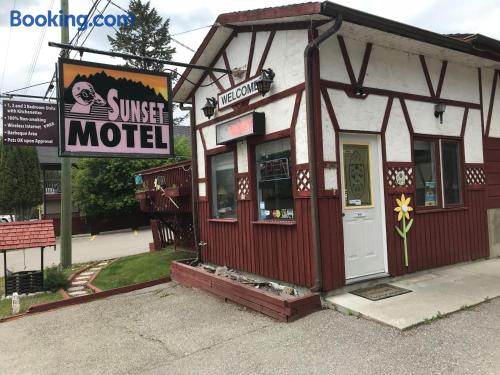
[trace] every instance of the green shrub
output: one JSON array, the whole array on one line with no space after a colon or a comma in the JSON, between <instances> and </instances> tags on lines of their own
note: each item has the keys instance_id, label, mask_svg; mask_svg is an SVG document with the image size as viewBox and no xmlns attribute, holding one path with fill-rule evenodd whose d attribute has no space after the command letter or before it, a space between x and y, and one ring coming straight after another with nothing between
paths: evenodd
<instances>
[{"instance_id":1,"label":"green shrub","mask_svg":"<svg viewBox=\"0 0 500 375\"><path fill-rule=\"evenodd\" d=\"M67 289L69 282L64 273L56 267L52 267L45 270L44 289L49 290L55 292L60 288Z\"/></svg>"}]
</instances>

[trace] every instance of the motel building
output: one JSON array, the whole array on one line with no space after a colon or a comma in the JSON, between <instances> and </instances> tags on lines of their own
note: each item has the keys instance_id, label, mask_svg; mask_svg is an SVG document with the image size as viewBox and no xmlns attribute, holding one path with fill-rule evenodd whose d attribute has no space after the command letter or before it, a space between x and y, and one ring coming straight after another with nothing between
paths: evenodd
<instances>
[{"instance_id":1,"label":"motel building","mask_svg":"<svg viewBox=\"0 0 500 375\"><path fill-rule=\"evenodd\" d=\"M479 34L442 35L327 2L244 11L220 15L190 62L232 70L232 76L188 68L174 88L174 101L193 104L196 147L192 158L202 261L325 292L364 280L397 275L500 255L500 96L498 80L500 65L500 42Z\"/></svg>"}]
</instances>

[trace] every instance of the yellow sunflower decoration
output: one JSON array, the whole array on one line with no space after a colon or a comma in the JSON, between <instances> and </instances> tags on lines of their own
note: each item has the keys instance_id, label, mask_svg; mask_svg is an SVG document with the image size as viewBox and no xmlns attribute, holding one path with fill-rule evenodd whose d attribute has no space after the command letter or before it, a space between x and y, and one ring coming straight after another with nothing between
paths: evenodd
<instances>
[{"instance_id":1,"label":"yellow sunflower decoration","mask_svg":"<svg viewBox=\"0 0 500 375\"><path fill-rule=\"evenodd\" d=\"M404 248L404 253L405 267L408 267L408 258L407 239L407 235L413 223L413 218L410 219L410 213L414 209L409 205L412 198L408 197L406 198L404 194L402 194L400 199L396 198L397 207L394 208L394 211L398 213L398 217L397 218L398 222L402 220L402 229L397 226L395 228L397 232L403 240Z\"/></svg>"}]
</instances>

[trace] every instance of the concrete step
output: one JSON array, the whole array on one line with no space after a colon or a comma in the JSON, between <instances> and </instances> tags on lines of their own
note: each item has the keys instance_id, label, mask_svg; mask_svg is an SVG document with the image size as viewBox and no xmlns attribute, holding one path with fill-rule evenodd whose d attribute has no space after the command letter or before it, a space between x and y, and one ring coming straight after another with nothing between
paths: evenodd
<instances>
[{"instance_id":1,"label":"concrete step","mask_svg":"<svg viewBox=\"0 0 500 375\"><path fill-rule=\"evenodd\" d=\"M86 284L87 284L88 281L72 281L71 284L71 286L82 286Z\"/></svg>"},{"instance_id":2,"label":"concrete step","mask_svg":"<svg viewBox=\"0 0 500 375\"><path fill-rule=\"evenodd\" d=\"M67 292L72 292L81 291L85 289L86 288L82 285L83 286L77 286L68 288Z\"/></svg>"},{"instance_id":3,"label":"concrete step","mask_svg":"<svg viewBox=\"0 0 500 375\"><path fill-rule=\"evenodd\" d=\"M90 278L90 276L80 276L73 279L76 281L88 281Z\"/></svg>"},{"instance_id":4,"label":"concrete step","mask_svg":"<svg viewBox=\"0 0 500 375\"><path fill-rule=\"evenodd\" d=\"M107 262L102 262L97 265L99 267L105 266L109 263Z\"/></svg>"},{"instance_id":5,"label":"concrete step","mask_svg":"<svg viewBox=\"0 0 500 375\"><path fill-rule=\"evenodd\" d=\"M67 293L72 297L74 297L86 295L88 294L88 292L84 290L82 291L78 291Z\"/></svg>"},{"instance_id":6,"label":"concrete step","mask_svg":"<svg viewBox=\"0 0 500 375\"><path fill-rule=\"evenodd\" d=\"M90 276L94 274L94 272L86 271L81 273L80 272L79 276Z\"/></svg>"},{"instance_id":7,"label":"concrete step","mask_svg":"<svg viewBox=\"0 0 500 375\"><path fill-rule=\"evenodd\" d=\"M101 268L99 267L94 267L89 270L92 271L94 273L101 270Z\"/></svg>"}]
</instances>

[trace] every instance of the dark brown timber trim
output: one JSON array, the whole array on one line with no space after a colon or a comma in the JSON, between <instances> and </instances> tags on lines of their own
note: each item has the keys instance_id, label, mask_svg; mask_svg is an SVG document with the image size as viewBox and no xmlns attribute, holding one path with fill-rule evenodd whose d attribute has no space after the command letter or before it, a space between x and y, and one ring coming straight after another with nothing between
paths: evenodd
<instances>
[{"instance_id":1,"label":"dark brown timber trim","mask_svg":"<svg viewBox=\"0 0 500 375\"><path fill-rule=\"evenodd\" d=\"M498 71L495 70L493 80L492 89L490 98L488 114L486 126L485 136L488 137L489 135L490 128L495 97L496 88L498 79Z\"/></svg>"},{"instance_id":2,"label":"dark brown timber trim","mask_svg":"<svg viewBox=\"0 0 500 375\"><path fill-rule=\"evenodd\" d=\"M222 55L225 66L227 70L231 70L229 62L225 49L228 46L225 46ZM228 76L231 87L233 87L235 84L232 74L229 74Z\"/></svg>"},{"instance_id":3,"label":"dark brown timber trim","mask_svg":"<svg viewBox=\"0 0 500 375\"><path fill-rule=\"evenodd\" d=\"M435 97L436 95L434 91L433 87L428 68L426 62L425 58L423 55L419 55L420 60L425 77L429 90L430 95L431 97Z\"/></svg>"},{"instance_id":4,"label":"dark brown timber trim","mask_svg":"<svg viewBox=\"0 0 500 375\"><path fill-rule=\"evenodd\" d=\"M343 36L339 35L337 35L337 37L341 51L344 61L347 72L352 85L356 85L356 80L352 66L347 49Z\"/></svg>"},{"instance_id":5,"label":"dark brown timber trim","mask_svg":"<svg viewBox=\"0 0 500 375\"><path fill-rule=\"evenodd\" d=\"M248 60L247 64L246 77L245 79L249 79L251 74L252 63L254 52L256 35L256 31L252 31L251 41L250 46Z\"/></svg>"},{"instance_id":6,"label":"dark brown timber trim","mask_svg":"<svg viewBox=\"0 0 500 375\"><path fill-rule=\"evenodd\" d=\"M266 60L274 38L276 33L275 29L271 31L269 36L265 47L263 52L258 66L256 71L257 75L263 68Z\"/></svg>"},{"instance_id":7,"label":"dark brown timber trim","mask_svg":"<svg viewBox=\"0 0 500 375\"><path fill-rule=\"evenodd\" d=\"M445 77L447 65L449 63L445 60L442 62L442 66L439 79L438 85L436 91L436 97L439 98L440 98L441 93Z\"/></svg>"},{"instance_id":8,"label":"dark brown timber trim","mask_svg":"<svg viewBox=\"0 0 500 375\"><path fill-rule=\"evenodd\" d=\"M359 74L357 83L360 87L363 85L368 65L372 49L372 43L367 43L365 49L365 51L362 63Z\"/></svg>"}]
</instances>

